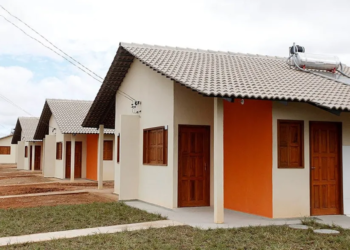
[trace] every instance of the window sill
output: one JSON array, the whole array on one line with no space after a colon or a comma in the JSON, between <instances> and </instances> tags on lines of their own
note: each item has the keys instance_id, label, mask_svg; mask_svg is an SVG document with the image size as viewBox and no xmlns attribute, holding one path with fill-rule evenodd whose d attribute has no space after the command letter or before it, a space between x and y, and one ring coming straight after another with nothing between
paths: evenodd
<instances>
[{"instance_id":1,"label":"window sill","mask_svg":"<svg viewBox=\"0 0 350 250\"><path fill-rule=\"evenodd\" d=\"M144 166L169 166L166 164L149 164L143 163Z\"/></svg>"},{"instance_id":2,"label":"window sill","mask_svg":"<svg viewBox=\"0 0 350 250\"><path fill-rule=\"evenodd\" d=\"M278 169L305 169L305 167L278 167Z\"/></svg>"}]
</instances>

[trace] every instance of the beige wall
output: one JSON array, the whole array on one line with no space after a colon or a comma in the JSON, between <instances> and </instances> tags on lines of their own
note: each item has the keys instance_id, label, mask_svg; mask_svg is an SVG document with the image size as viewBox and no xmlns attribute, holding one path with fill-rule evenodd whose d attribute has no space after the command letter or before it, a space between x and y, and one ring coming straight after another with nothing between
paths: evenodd
<instances>
[{"instance_id":1,"label":"beige wall","mask_svg":"<svg viewBox=\"0 0 350 250\"><path fill-rule=\"evenodd\" d=\"M151 203L170 208L174 207L174 202L173 191L174 187L173 170L173 150L174 140L173 136L174 130L174 119L173 115L174 109L174 85L172 81L155 72L135 59L122 83L120 90L124 91L142 103L142 113L140 114L139 135L139 146L138 155L133 155L137 158L139 165L139 182L138 195L139 199ZM143 165L142 162L143 129L168 125L168 166L157 166ZM123 137L123 131L121 131L121 115L133 115L131 108L131 102L123 96L116 94L116 121L115 134L121 133L121 137ZM120 164L116 164L115 181L115 192L119 194L120 190L120 171ZM131 152L124 152L125 156L133 153ZM120 155L121 159L124 155Z\"/></svg>"},{"instance_id":2,"label":"beige wall","mask_svg":"<svg viewBox=\"0 0 350 250\"><path fill-rule=\"evenodd\" d=\"M121 147L120 152L123 157L120 158L120 174L119 185L120 191L119 200L128 200L139 199L139 173L140 165L139 158L134 156L139 154L140 146L140 129L139 127L140 123L140 119L138 116L130 115L120 115L121 125L121 130L123 134L120 139L120 143Z\"/></svg>"},{"instance_id":3,"label":"beige wall","mask_svg":"<svg viewBox=\"0 0 350 250\"><path fill-rule=\"evenodd\" d=\"M17 153L16 157L17 161L17 169L24 169L25 160L24 156L25 154L24 149L25 151L25 142L23 141L18 141L17 146Z\"/></svg>"},{"instance_id":4,"label":"beige wall","mask_svg":"<svg viewBox=\"0 0 350 250\"><path fill-rule=\"evenodd\" d=\"M342 122L343 132L343 150L350 146L350 113L342 113L340 117L308 104L300 103L289 103L286 105L274 101L273 106L273 218L294 217L310 216L310 168L309 121L317 121ZM304 120L304 169L277 169L277 119L296 120ZM349 189L344 188L344 205L350 198L350 188L348 183L350 179L350 161L348 162L343 162L343 174L344 184L348 185ZM346 207L344 208L350 213L349 209Z\"/></svg>"},{"instance_id":5,"label":"beige wall","mask_svg":"<svg viewBox=\"0 0 350 250\"><path fill-rule=\"evenodd\" d=\"M9 155L0 155L0 164L15 164L17 161L16 152L17 154L17 144L11 144L12 138L14 136L10 136L0 139L0 146L7 146L11 147Z\"/></svg>"},{"instance_id":6,"label":"beige wall","mask_svg":"<svg viewBox=\"0 0 350 250\"><path fill-rule=\"evenodd\" d=\"M213 171L214 159L213 155L214 145L213 131L214 99L215 98L205 97L179 84L174 84L174 120L175 124L174 129L174 161L173 184L174 182L173 199L174 207L177 207L178 175L178 129L179 125L206 125L210 126L211 130L210 149L210 170L210 202L213 206L213 178L214 176Z\"/></svg>"},{"instance_id":7,"label":"beige wall","mask_svg":"<svg viewBox=\"0 0 350 250\"><path fill-rule=\"evenodd\" d=\"M44 177L55 177L55 173L56 153L56 136L54 135L46 135L45 137L44 150L44 156L45 154L43 165L43 173Z\"/></svg>"},{"instance_id":8,"label":"beige wall","mask_svg":"<svg viewBox=\"0 0 350 250\"><path fill-rule=\"evenodd\" d=\"M114 180L114 167L116 160L115 150L113 150L113 160L109 161L103 161L103 180ZM115 137L114 135L106 134L104 136L104 140L113 140L113 148L115 148L116 147L115 142Z\"/></svg>"},{"instance_id":9,"label":"beige wall","mask_svg":"<svg viewBox=\"0 0 350 250\"><path fill-rule=\"evenodd\" d=\"M65 153L64 153L66 149L65 140L65 136L61 132L57 124L55 117L53 115L50 117L49 124L49 135L55 135L55 153L56 151L56 146L58 142L62 142L62 158L61 160L57 160L55 156L54 160L55 164L53 164L49 167L54 168L54 177L61 179L65 179Z\"/></svg>"}]
</instances>

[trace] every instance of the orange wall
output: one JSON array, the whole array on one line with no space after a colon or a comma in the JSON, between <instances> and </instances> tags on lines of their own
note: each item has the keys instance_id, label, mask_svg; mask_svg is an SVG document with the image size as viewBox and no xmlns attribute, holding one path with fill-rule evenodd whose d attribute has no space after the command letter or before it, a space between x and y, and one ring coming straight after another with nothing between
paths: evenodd
<instances>
[{"instance_id":1,"label":"orange wall","mask_svg":"<svg viewBox=\"0 0 350 250\"><path fill-rule=\"evenodd\" d=\"M233 104L224 100L224 204L226 208L267 217L273 217L272 204L272 101L245 100L244 106L241 103L241 99L237 99Z\"/></svg>"},{"instance_id":2,"label":"orange wall","mask_svg":"<svg viewBox=\"0 0 350 250\"><path fill-rule=\"evenodd\" d=\"M96 134L88 134L87 137L87 154L86 173L86 178L92 180L96 180L97 182L97 172L98 152L98 135Z\"/></svg>"}]
</instances>

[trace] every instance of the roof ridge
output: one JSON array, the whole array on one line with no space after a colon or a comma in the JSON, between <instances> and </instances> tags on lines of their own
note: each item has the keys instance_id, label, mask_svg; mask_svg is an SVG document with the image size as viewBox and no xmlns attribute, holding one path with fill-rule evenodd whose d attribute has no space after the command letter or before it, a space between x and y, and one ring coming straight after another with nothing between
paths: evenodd
<instances>
[{"instance_id":1,"label":"roof ridge","mask_svg":"<svg viewBox=\"0 0 350 250\"><path fill-rule=\"evenodd\" d=\"M94 101L90 100L85 100L69 99L55 99L47 98L46 101L55 101L68 102L66 101L75 102L87 102L91 103Z\"/></svg>"},{"instance_id":2,"label":"roof ridge","mask_svg":"<svg viewBox=\"0 0 350 250\"><path fill-rule=\"evenodd\" d=\"M131 43L126 43L122 42L121 41L120 46L125 47L129 47L127 46L134 47L138 47L155 48L160 49L175 50L192 52L205 53L219 54L226 55L242 56L249 57L253 57L271 59L287 59L287 57L274 56L257 54L245 53L238 52L224 51L207 50L190 48L178 47L169 46L153 45L149 44Z\"/></svg>"}]
</instances>

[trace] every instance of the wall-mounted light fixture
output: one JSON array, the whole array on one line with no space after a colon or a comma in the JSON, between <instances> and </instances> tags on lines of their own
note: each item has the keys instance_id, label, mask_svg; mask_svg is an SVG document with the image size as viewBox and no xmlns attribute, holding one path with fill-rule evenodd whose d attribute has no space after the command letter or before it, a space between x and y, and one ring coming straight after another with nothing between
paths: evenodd
<instances>
[{"instance_id":1,"label":"wall-mounted light fixture","mask_svg":"<svg viewBox=\"0 0 350 250\"><path fill-rule=\"evenodd\" d=\"M168 125L165 125L164 128L166 130L168 130Z\"/></svg>"},{"instance_id":2,"label":"wall-mounted light fixture","mask_svg":"<svg viewBox=\"0 0 350 250\"><path fill-rule=\"evenodd\" d=\"M245 102L244 99L241 99L241 105L244 105Z\"/></svg>"}]
</instances>

